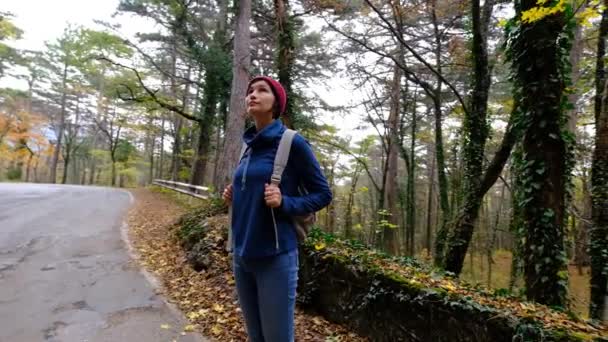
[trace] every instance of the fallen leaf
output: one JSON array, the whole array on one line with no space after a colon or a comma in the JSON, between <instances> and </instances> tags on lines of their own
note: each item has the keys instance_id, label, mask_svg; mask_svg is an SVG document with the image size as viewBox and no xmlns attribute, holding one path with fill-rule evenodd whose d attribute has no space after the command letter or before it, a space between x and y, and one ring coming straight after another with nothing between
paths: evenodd
<instances>
[{"instance_id":1,"label":"fallen leaf","mask_svg":"<svg viewBox=\"0 0 608 342\"><path fill-rule=\"evenodd\" d=\"M212 334L217 335L219 335L222 331L221 327L218 326L220 325L214 325L211 330Z\"/></svg>"}]
</instances>

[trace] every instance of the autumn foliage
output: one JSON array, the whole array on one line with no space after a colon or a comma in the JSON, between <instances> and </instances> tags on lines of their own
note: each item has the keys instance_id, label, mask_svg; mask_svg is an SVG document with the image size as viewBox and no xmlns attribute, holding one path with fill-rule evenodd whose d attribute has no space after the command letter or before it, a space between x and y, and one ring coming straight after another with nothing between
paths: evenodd
<instances>
[{"instance_id":1,"label":"autumn foliage","mask_svg":"<svg viewBox=\"0 0 608 342\"><path fill-rule=\"evenodd\" d=\"M41 160L50 155L52 149L45 134L45 129L48 123L45 118L38 114L28 111L20 105L17 105L12 108L0 108L0 179L4 179L30 181L34 181L39 171L39 165Z\"/></svg>"}]
</instances>

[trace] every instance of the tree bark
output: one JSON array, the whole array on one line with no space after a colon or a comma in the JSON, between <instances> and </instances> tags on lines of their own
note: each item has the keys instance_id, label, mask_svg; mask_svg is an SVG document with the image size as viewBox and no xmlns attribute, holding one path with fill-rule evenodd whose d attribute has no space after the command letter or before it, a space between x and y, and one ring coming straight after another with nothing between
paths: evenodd
<instances>
[{"instance_id":1,"label":"tree bark","mask_svg":"<svg viewBox=\"0 0 608 342\"><path fill-rule=\"evenodd\" d=\"M202 118L198 123L198 135L196 152L191 175L190 183L194 185L202 185L208 160L211 140L212 128L212 124L215 120L219 95L219 76L212 73L208 70L205 79L205 86L203 104L203 113Z\"/></svg>"},{"instance_id":2,"label":"tree bark","mask_svg":"<svg viewBox=\"0 0 608 342\"><path fill-rule=\"evenodd\" d=\"M157 176L159 179L163 179L164 156L165 154L164 150L165 132L165 116L163 113L161 121L161 138L159 148L159 160L157 172Z\"/></svg>"},{"instance_id":3,"label":"tree bark","mask_svg":"<svg viewBox=\"0 0 608 342\"><path fill-rule=\"evenodd\" d=\"M562 64L568 57L563 55L570 52L564 46L560 46L560 36L564 33L566 21L565 13L559 12L533 23L520 23L520 29L513 38L511 50L516 87L520 87L516 96L521 96L521 112L526 114L526 129L523 136L521 161L517 163L520 191L521 215L525 229L525 240L523 248L524 274L528 299L547 305L564 306L567 292L567 270L564 240L565 209L568 165L566 159L569 152L567 142L562 135L563 124L561 122L565 109L561 106L564 96L565 81L562 75ZM518 15L538 5L536 0L521 0L517 9ZM547 3L542 6L554 6Z\"/></svg>"},{"instance_id":4,"label":"tree bark","mask_svg":"<svg viewBox=\"0 0 608 342\"><path fill-rule=\"evenodd\" d=\"M225 142L240 142L244 131L245 118L244 114L246 109L244 100L249 77L250 57L250 32L251 0L234 0L238 2L238 12L236 20L236 24L234 40L234 51L233 74L230 104L230 110L227 121L227 125ZM226 143L218 172L221 180L221 186L223 187L231 182L233 171L238 161L241 144L237 143L230 144Z\"/></svg>"},{"instance_id":5,"label":"tree bark","mask_svg":"<svg viewBox=\"0 0 608 342\"><path fill-rule=\"evenodd\" d=\"M111 158L112 163L111 172L111 185L113 188L116 184L116 162L113 152Z\"/></svg>"},{"instance_id":6,"label":"tree bark","mask_svg":"<svg viewBox=\"0 0 608 342\"><path fill-rule=\"evenodd\" d=\"M608 86L606 79L605 59L606 55L606 38L608 34L608 0L605 0L598 40L596 72L595 124L596 131L591 173L592 223L592 228L589 235L590 239L591 276L590 285L591 289L590 308L590 317L604 321L608 320L608 205Z\"/></svg>"},{"instance_id":7,"label":"tree bark","mask_svg":"<svg viewBox=\"0 0 608 342\"><path fill-rule=\"evenodd\" d=\"M444 253L446 241L448 236L448 228L447 223L450 216L450 211L448 197L448 184L446 175L442 127L442 98L441 94L442 90L442 66L441 62L442 46L442 37L439 30L439 24L437 20L436 7L436 0L432 0L432 18L434 30L435 42L435 53L437 76L437 85L434 94L433 104L434 106L435 128L435 148L439 188L439 192L441 211L441 222L436 234L434 258L435 265L443 268L445 259Z\"/></svg>"},{"instance_id":8,"label":"tree bark","mask_svg":"<svg viewBox=\"0 0 608 342\"><path fill-rule=\"evenodd\" d=\"M251 0L235 0L235 7L237 7L236 23L234 39L232 79L230 103L230 111L227 120L227 124L225 142L241 142L244 131L246 107L244 99L246 95L247 86L249 77L250 59L250 37ZM221 188L231 183L234 170L238 162L240 152L242 146L238 143L225 143L223 156L218 173ZM231 249L230 241L232 238L232 230L229 229L228 245L226 249Z\"/></svg>"},{"instance_id":9,"label":"tree bark","mask_svg":"<svg viewBox=\"0 0 608 342\"><path fill-rule=\"evenodd\" d=\"M417 118L416 107L414 103L412 112L411 135L410 153L409 154L411 159L409 164L409 168L407 186L407 227L408 239L409 244L407 249L410 256L415 256L415 241L416 219L416 214L415 207L416 209L415 179L416 175L415 150L417 123Z\"/></svg>"},{"instance_id":10,"label":"tree bark","mask_svg":"<svg viewBox=\"0 0 608 342\"><path fill-rule=\"evenodd\" d=\"M70 160L71 155L70 151L71 147L70 145L66 145L65 153L64 158L64 168L62 176L62 180L61 182L62 184L66 184L67 182L68 168Z\"/></svg>"},{"instance_id":11,"label":"tree bark","mask_svg":"<svg viewBox=\"0 0 608 342\"><path fill-rule=\"evenodd\" d=\"M391 89L391 107L388 122L389 137L388 146L388 159L384 189L386 189L385 196L386 209L390 212L387 220L390 226L383 228L384 247L386 251L394 255L397 251L397 243L398 207L398 190L399 188L397 170L398 164L399 138L398 140L399 132L399 120L401 93L401 70L396 64L393 68L393 77Z\"/></svg>"},{"instance_id":12,"label":"tree bark","mask_svg":"<svg viewBox=\"0 0 608 342\"><path fill-rule=\"evenodd\" d=\"M64 68L62 78L62 91L59 128L57 134L57 140L51 163L50 177L49 182L53 184L56 183L56 171L57 167L62 144L63 133L65 124L66 107L67 97L67 75L69 66L66 58L64 64Z\"/></svg>"},{"instance_id":13,"label":"tree bark","mask_svg":"<svg viewBox=\"0 0 608 342\"><path fill-rule=\"evenodd\" d=\"M430 160L430 166L428 174L429 187L428 194L428 198L426 214L426 243L427 253L430 258L432 251L432 222L433 200L435 197L435 173L436 159L429 143L428 155Z\"/></svg>"},{"instance_id":14,"label":"tree bark","mask_svg":"<svg viewBox=\"0 0 608 342\"><path fill-rule=\"evenodd\" d=\"M474 229L483 197L480 192L485 146L488 134L487 121L487 106L490 84L490 70L488 64L487 41L486 33L493 2L492 0L485 2L483 14L479 0L472 0L473 52L474 69L473 76L473 92L471 100L471 110L465 114L463 127L465 136L464 151L464 203L453 230L453 234L450 239L445 259L445 269L456 274L460 274L467 251Z\"/></svg>"},{"instance_id":15,"label":"tree bark","mask_svg":"<svg viewBox=\"0 0 608 342\"><path fill-rule=\"evenodd\" d=\"M283 117L283 121L288 128L295 129L298 119L294 104L296 97L293 91L293 71L295 60L294 50L296 50L294 37L295 33L292 21L289 15L289 0L274 0L275 10L278 50L277 60L278 80L285 89L288 99L286 111Z\"/></svg>"}]
</instances>

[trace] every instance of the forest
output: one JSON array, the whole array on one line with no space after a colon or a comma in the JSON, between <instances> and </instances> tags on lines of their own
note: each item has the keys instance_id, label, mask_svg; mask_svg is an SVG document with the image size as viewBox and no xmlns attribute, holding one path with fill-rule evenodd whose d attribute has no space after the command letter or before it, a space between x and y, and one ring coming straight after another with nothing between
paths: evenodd
<instances>
[{"instance_id":1,"label":"forest","mask_svg":"<svg viewBox=\"0 0 608 342\"><path fill-rule=\"evenodd\" d=\"M101 18L92 26L66 24L63 34L36 51L14 47L26 32L16 24L15 14L0 11L0 78L21 86L0 88L0 181L127 187L148 186L155 178L208 186L215 197L230 180L241 149L241 137L247 124L244 97L249 78L262 74L277 78L285 88L289 98L283 122L309 139L335 196L331 205L319 213L319 227L346 240L355 240L389 254L416 258L469 282L515 293L536 302L557 308L568 308L593 320L608 320L608 80L607 76L608 0L272 0L120 0L114 17L142 19L151 25L131 36L112 18Z\"/></svg>"}]
</instances>

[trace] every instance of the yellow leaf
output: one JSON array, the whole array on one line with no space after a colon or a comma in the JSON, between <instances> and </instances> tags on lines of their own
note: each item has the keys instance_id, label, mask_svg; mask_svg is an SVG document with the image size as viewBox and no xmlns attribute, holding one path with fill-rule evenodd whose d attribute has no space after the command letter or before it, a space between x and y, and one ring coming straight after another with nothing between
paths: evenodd
<instances>
[{"instance_id":1,"label":"yellow leaf","mask_svg":"<svg viewBox=\"0 0 608 342\"><path fill-rule=\"evenodd\" d=\"M183 331L186 332L190 332L194 331L195 327L194 325L186 325L185 327L184 325Z\"/></svg>"},{"instance_id":2,"label":"yellow leaf","mask_svg":"<svg viewBox=\"0 0 608 342\"><path fill-rule=\"evenodd\" d=\"M194 320L200 317L200 314L196 312L191 312L187 314L187 316L190 320Z\"/></svg>"},{"instance_id":3,"label":"yellow leaf","mask_svg":"<svg viewBox=\"0 0 608 342\"><path fill-rule=\"evenodd\" d=\"M214 325L211 330L212 334L217 335L219 335L222 331L221 327L218 326L220 325Z\"/></svg>"},{"instance_id":4,"label":"yellow leaf","mask_svg":"<svg viewBox=\"0 0 608 342\"><path fill-rule=\"evenodd\" d=\"M447 282L449 283L445 283L441 285L441 287L447 290L452 291L456 290L455 286L451 283Z\"/></svg>"},{"instance_id":5,"label":"yellow leaf","mask_svg":"<svg viewBox=\"0 0 608 342\"><path fill-rule=\"evenodd\" d=\"M163 329L167 330L171 328L172 327L168 324L161 324L160 328Z\"/></svg>"},{"instance_id":6,"label":"yellow leaf","mask_svg":"<svg viewBox=\"0 0 608 342\"><path fill-rule=\"evenodd\" d=\"M214 303L213 309L214 311L219 312L220 312L220 313L224 311L224 309L222 305L216 303L215 305Z\"/></svg>"}]
</instances>

